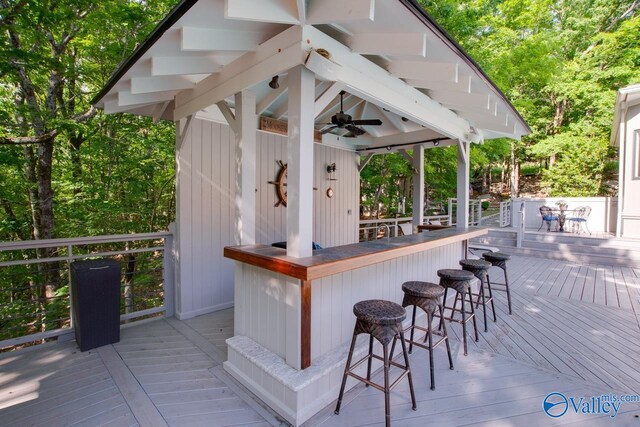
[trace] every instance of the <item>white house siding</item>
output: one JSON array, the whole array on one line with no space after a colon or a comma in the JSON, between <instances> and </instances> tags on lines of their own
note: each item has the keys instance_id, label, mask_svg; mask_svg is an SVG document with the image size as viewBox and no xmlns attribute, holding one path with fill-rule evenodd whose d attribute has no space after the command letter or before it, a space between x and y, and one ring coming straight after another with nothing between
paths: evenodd
<instances>
[{"instance_id":1,"label":"white house siding","mask_svg":"<svg viewBox=\"0 0 640 427\"><path fill-rule=\"evenodd\" d=\"M235 137L229 126L195 118L177 154L177 249L176 312L179 318L187 318L232 306L234 299L234 264L223 257L223 247L234 245ZM314 215L314 240L324 247L334 246L358 242L359 189L358 156L352 152L315 144ZM286 137L257 131L256 208L256 242L266 244L286 240L286 207L274 206L277 200L274 186L268 183L276 178L278 169L277 160L287 161ZM336 181L329 181L325 166L335 162L337 167ZM326 196L326 189L333 187L334 195L331 199Z\"/></svg>"},{"instance_id":2,"label":"white house siding","mask_svg":"<svg viewBox=\"0 0 640 427\"><path fill-rule=\"evenodd\" d=\"M640 178L636 177L639 172L634 164L637 160L639 154L640 146L639 136L640 130L640 105L636 105L628 108L626 120L625 144L620 144L624 149L625 153L620 153L620 161L624 162L623 167L624 180L623 189L624 194L620 199L620 228L619 232L621 237L640 238Z\"/></svg>"}]
</instances>

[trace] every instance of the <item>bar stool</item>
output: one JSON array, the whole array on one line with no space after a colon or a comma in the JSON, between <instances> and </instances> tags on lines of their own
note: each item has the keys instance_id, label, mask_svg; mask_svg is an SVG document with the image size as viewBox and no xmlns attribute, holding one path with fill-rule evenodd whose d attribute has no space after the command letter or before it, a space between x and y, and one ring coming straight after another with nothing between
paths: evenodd
<instances>
[{"instance_id":1,"label":"bar stool","mask_svg":"<svg viewBox=\"0 0 640 427\"><path fill-rule=\"evenodd\" d=\"M463 328L463 336L464 356L468 354L467 336L466 323L472 319L475 335L475 341L479 340L478 330L470 285L475 276L470 271L451 269L441 269L436 272L440 278L440 285L446 289L443 298L443 309L451 309L451 317L440 316L439 330L443 328L445 319L454 322L461 323ZM448 307L446 300L449 287L457 292L454 302L453 307ZM465 296L468 295L471 313L468 316L465 308ZM456 311L461 312L462 319L456 320L454 317ZM461 301L461 309L456 308L459 296Z\"/></svg>"},{"instance_id":2,"label":"bar stool","mask_svg":"<svg viewBox=\"0 0 640 427\"><path fill-rule=\"evenodd\" d=\"M492 265L491 263L485 260L475 259L463 259L458 262L462 266L463 270L470 271L480 282L480 287L478 293L473 295L477 297L476 309L480 303L483 305L483 311L484 329L486 333L488 331L486 307L486 304L491 303L491 307L493 312L493 319L495 323L497 320L490 282L489 281L488 272ZM486 292L488 292L488 299L486 293ZM487 289L485 291L485 285Z\"/></svg>"},{"instance_id":3,"label":"bar stool","mask_svg":"<svg viewBox=\"0 0 640 427\"><path fill-rule=\"evenodd\" d=\"M444 341L445 343L451 371L454 369L448 336L445 323L442 332L437 331L433 331L432 323L434 314L437 308L441 317L443 317L443 307L441 299L445 292L445 288L437 284L433 283L418 281L410 281L402 284L402 288L404 295L402 306L404 307L413 306L412 324L403 331L410 330L409 349L409 354L412 354L413 344L429 351L431 389L435 389L433 350ZM417 306L419 307L426 313L427 319L427 327L415 326ZM416 329L426 332L424 342L428 342L428 346L414 340L414 333ZM391 349L391 354L390 358L393 359L395 344L395 340ZM440 337L438 341L434 343L433 338L434 334Z\"/></svg>"},{"instance_id":4,"label":"bar stool","mask_svg":"<svg viewBox=\"0 0 640 427\"><path fill-rule=\"evenodd\" d=\"M511 257L510 255L503 252L486 252L482 254L484 259L492 264L492 266L497 267L503 270L504 275L505 283L492 283L495 285L504 286L507 295L509 314L512 315L512 308L508 277L507 272L507 262ZM499 288L498 290L503 290Z\"/></svg>"},{"instance_id":5,"label":"bar stool","mask_svg":"<svg viewBox=\"0 0 640 427\"><path fill-rule=\"evenodd\" d=\"M339 413L347 378L349 375L385 393L385 418L386 426L390 427L390 391L406 376L408 378L413 410L416 410L416 403L402 322L406 317L406 310L400 305L390 301L380 300L368 300L359 302L354 305L353 311L356 316L356 322L338 399L335 414ZM351 363L357 336L362 333L369 334L369 350L367 355L352 365ZM395 342L398 337L400 338L405 362L404 366L391 360L389 356L388 345L391 341ZM373 358L383 361L384 377L384 387L371 381L371 366ZM393 383L389 383L389 371L391 365L404 370ZM383 345L383 357L373 354L373 341L374 337ZM368 362L366 379L352 371L366 361Z\"/></svg>"}]
</instances>

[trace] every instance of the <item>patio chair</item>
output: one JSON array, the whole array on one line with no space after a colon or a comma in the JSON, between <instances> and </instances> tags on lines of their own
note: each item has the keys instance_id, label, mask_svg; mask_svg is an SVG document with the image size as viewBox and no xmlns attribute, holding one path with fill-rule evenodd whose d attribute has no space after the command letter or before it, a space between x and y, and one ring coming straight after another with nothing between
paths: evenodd
<instances>
[{"instance_id":1,"label":"patio chair","mask_svg":"<svg viewBox=\"0 0 640 427\"><path fill-rule=\"evenodd\" d=\"M545 223L546 221L547 225L547 231L550 231L552 221L556 221L556 229L558 225L558 216L553 214L553 209L547 206L542 206L539 208L542 219L541 225L538 230L539 231Z\"/></svg>"},{"instance_id":2,"label":"patio chair","mask_svg":"<svg viewBox=\"0 0 640 427\"><path fill-rule=\"evenodd\" d=\"M583 207L579 207L574 210L574 216L566 219L571 222L572 228L577 234L581 234L583 231L583 225L586 230L591 236L591 233L587 225L587 221L592 209L591 207L587 206Z\"/></svg>"}]
</instances>

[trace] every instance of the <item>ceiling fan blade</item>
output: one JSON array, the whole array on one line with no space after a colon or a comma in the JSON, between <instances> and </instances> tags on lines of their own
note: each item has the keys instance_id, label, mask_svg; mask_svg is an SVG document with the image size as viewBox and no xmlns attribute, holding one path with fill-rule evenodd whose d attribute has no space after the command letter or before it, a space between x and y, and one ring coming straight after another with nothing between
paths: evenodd
<instances>
[{"instance_id":1,"label":"ceiling fan blade","mask_svg":"<svg viewBox=\"0 0 640 427\"><path fill-rule=\"evenodd\" d=\"M325 129L320 132L321 134L325 134L338 127L339 126L332 125L334 126L331 126Z\"/></svg>"},{"instance_id":2,"label":"ceiling fan blade","mask_svg":"<svg viewBox=\"0 0 640 427\"><path fill-rule=\"evenodd\" d=\"M378 126L382 125L382 121L378 119L365 119L363 120L353 120L352 119L351 124L361 126Z\"/></svg>"},{"instance_id":3,"label":"ceiling fan blade","mask_svg":"<svg viewBox=\"0 0 640 427\"><path fill-rule=\"evenodd\" d=\"M345 126L345 129L349 130L353 135L358 136L362 135L366 133L366 131L353 125L354 124L349 124Z\"/></svg>"}]
</instances>

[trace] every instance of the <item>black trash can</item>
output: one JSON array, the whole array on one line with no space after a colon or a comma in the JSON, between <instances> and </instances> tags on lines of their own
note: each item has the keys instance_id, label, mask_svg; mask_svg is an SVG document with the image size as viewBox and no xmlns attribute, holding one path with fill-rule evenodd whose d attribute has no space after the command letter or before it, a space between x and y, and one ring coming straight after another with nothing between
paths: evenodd
<instances>
[{"instance_id":1,"label":"black trash can","mask_svg":"<svg viewBox=\"0 0 640 427\"><path fill-rule=\"evenodd\" d=\"M72 262L70 267L71 273L71 301L73 309L73 319L76 341L82 352L101 346L118 342L120 338L120 292L121 266L119 262L111 259L101 259Z\"/></svg>"}]
</instances>

